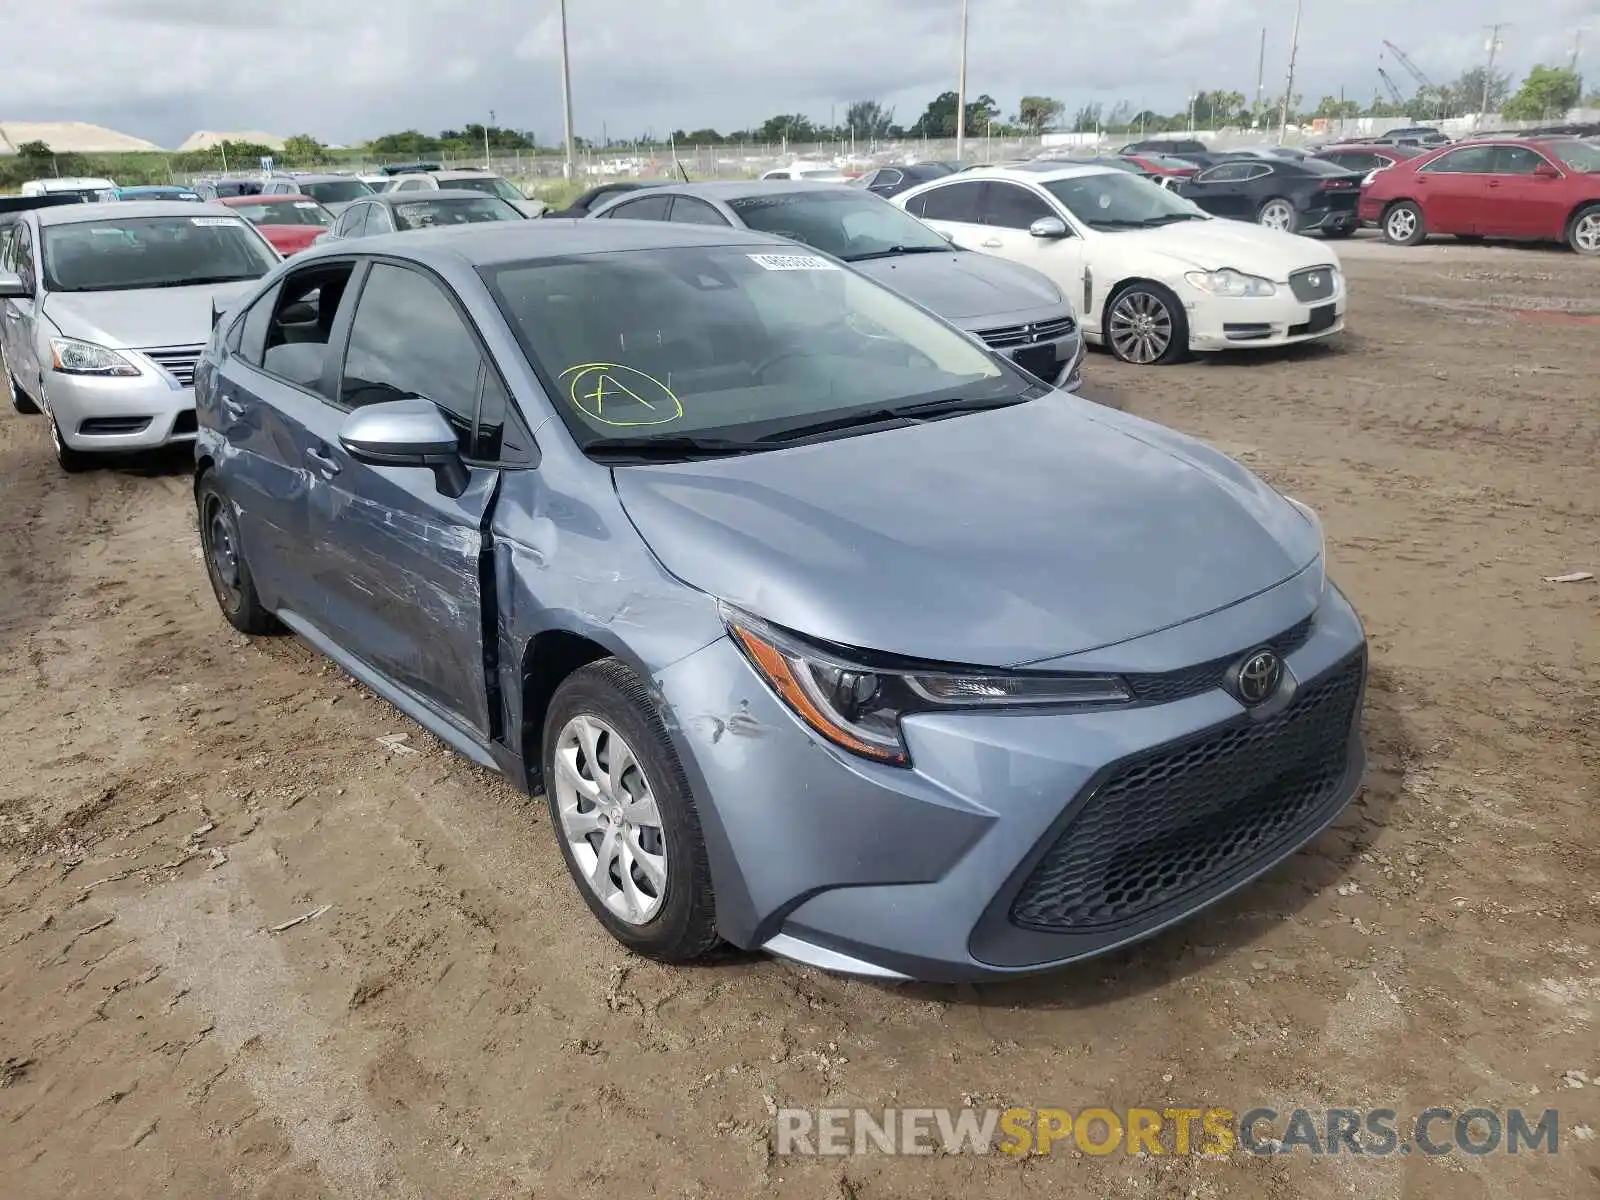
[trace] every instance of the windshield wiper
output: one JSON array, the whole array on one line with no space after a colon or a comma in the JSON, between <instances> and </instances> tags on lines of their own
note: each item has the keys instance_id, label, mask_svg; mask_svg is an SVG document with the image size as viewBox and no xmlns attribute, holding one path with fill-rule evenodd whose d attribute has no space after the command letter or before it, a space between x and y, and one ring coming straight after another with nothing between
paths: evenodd
<instances>
[{"instance_id":1,"label":"windshield wiper","mask_svg":"<svg viewBox=\"0 0 1600 1200\"><path fill-rule=\"evenodd\" d=\"M786 443L855 428L892 423L918 423L933 418L1011 406L1035 398L1027 394L984 399L950 398L907 405L878 407L777 430L756 438L759 443Z\"/></svg>"},{"instance_id":2,"label":"windshield wiper","mask_svg":"<svg viewBox=\"0 0 1600 1200\"><path fill-rule=\"evenodd\" d=\"M645 459L680 459L721 457L765 451L774 448L748 441L719 438L704 438L686 435L600 437L583 446L585 454Z\"/></svg>"},{"instance_id":3,"label":"windshield wiper","mask_svg":"<svg viewBox=\"0 0 1600 1200\"><path fill-rule=\"evenodd\" d=\"M1145 227L1157 227L1172 223L1194 220L1208 219L1201 214L1191 213L1172 213L1146 219L1140 223Z\"/></svg>"},{"instance_id":4,"label":"windshield wiper","mask_svg":"<svg viewBox=\"0 0 1600 1200\"><path fill-rule=\"evenodd\" d=\"M1128 228L1145 228L1145 221L1117 218L1104 218L1086 221L1092 228L1103 229Z\"/></svg>"},{"instance_id":5,"label":"windshield wiper","mask_svg":"<svg viewBox=\"0 0 1600 1200\"><path fill-rule=\"evenodd\" d=\"M955 248L951 245L947 244L942 246L919 245L915 246L898 245L881 250L854 255L841 256L844 261L853 263L909 254L928 253L947 253Z\"/></svg>"}]
</instances>

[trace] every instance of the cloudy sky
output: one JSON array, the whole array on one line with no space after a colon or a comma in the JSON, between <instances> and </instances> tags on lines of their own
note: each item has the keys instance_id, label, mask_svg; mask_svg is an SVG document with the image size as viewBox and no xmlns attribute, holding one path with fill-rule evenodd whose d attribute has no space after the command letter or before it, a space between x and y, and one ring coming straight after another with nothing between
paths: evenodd
<instances>
[{"instance_id":1,"label":"cloudy sky","mask_svg":"<svg viewBox=\"0 0 1600 1200\"><path fill-rule=\"evenodd\" d=\"M411 126L430 131L487 118L555 140L560 135L559 31L554 0L0 0L5 65L0 80L0 121L83 119L174 146L195 129L309 132L325 141L348 142ZM575 120L579 135L633 136L651 130L747 127L779 112L801 112L823 122L854 98L877 98L909 125L935 92L956 87L960 0L568 0ZM1192 88L1254 92L1260 29L1267 27L1267 93L1281 94L1295 0L971 0L969 91L993 94L1009 115L1024 92L1051 95L1069 104L1124 101L1179 112ZM1305 5L1295 88L1312 104L1325 93L1371 98L1383 37L1397 43L1436 81L1483 61L1488 22L1503 21L1501 63L1517 77L1535 62L1567 64L1576 32L1584 31L1586 76L1600 83L1600 0L1338 0ZM1391 60L1387 67L1409 92L1411 83Z\"/></svg>"}]
</instances>

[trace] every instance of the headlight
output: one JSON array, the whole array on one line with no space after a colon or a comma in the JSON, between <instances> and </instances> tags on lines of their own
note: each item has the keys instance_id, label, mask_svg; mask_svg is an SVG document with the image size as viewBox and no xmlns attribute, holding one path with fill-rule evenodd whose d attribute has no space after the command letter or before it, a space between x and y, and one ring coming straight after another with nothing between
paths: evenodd
<instances>
[{"instance_id":1,"label":"headlight","mask_svg":"<svg viewBox=\"0 0 1600 1200\"><path fill-rule=\"evenodd\" d=\"M1270 297L1276 293L1276 285L1270 280L1225 268L1214 271L1195 271L1186 273L1185 278L1190 284L1203 291L1222 297Z\"/></svg>"},{"instance_id":2,"label":"headlight","mask_svg":"<svg viewBox=\"0 0 1600 1200\"><path fill-rule=\"evenodd\" d=\"M140 375L139 369L120 353L91 343L68 338L54 338L50 341L53 367L57 372L75 375L133 377Z\"/></svg>"},{"instance_id":3,"label":"headlight","mask_svg":"<svg viewBox=\"0 0 1600 1200\"><path fill-rule=\"evenodd\" d=\"M1133 698L1125 682L1113 676L1069 675L1019 672L982 673L928 671L868 665L812 645L725 605L722 613L734 640L781 699L814 730L838 746L880 762L906 766L910 759L899 729L901 718L911 713L982 708L1100 706L1128 703Z\"/></svg>"}]
</instances>

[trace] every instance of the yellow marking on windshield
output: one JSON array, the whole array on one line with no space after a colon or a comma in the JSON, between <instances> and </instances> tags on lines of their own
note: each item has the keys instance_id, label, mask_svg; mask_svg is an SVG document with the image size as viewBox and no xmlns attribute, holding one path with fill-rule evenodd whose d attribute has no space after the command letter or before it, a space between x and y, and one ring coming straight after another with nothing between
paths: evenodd
<instances>
[{"instance_id":1,"label":"yellow marking on windshield","mask_svg":"<svg viewBox=\"0 0 1600 1200\"><path fill-rule=\"evenodd\" d=\"M574 365L561 373L567 383L569 400L584 415L601 424L617 427L649 426L666 424L685 416L685 411L681 401L666 383L643 371L616 363L594 362Z\"/></svg>"}]
</instances>

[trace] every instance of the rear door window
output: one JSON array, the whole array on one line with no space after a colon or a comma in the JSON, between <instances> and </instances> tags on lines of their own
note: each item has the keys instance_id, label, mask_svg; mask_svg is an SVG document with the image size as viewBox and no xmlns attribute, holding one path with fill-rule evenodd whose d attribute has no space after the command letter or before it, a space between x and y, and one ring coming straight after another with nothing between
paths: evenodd
<instances>
[{"instance_id":1,"label":"rear door window","mask_svg":"<svg viewBox=\"0 0 1600 1200\"><path fill-rule=\"evenodd\" d=\"M983 185L982 181L963 181L939 186L917 196L906 204L906 209L914 215L929 220L974 224L978 223Z\"/></svg>"}]
</instances>

